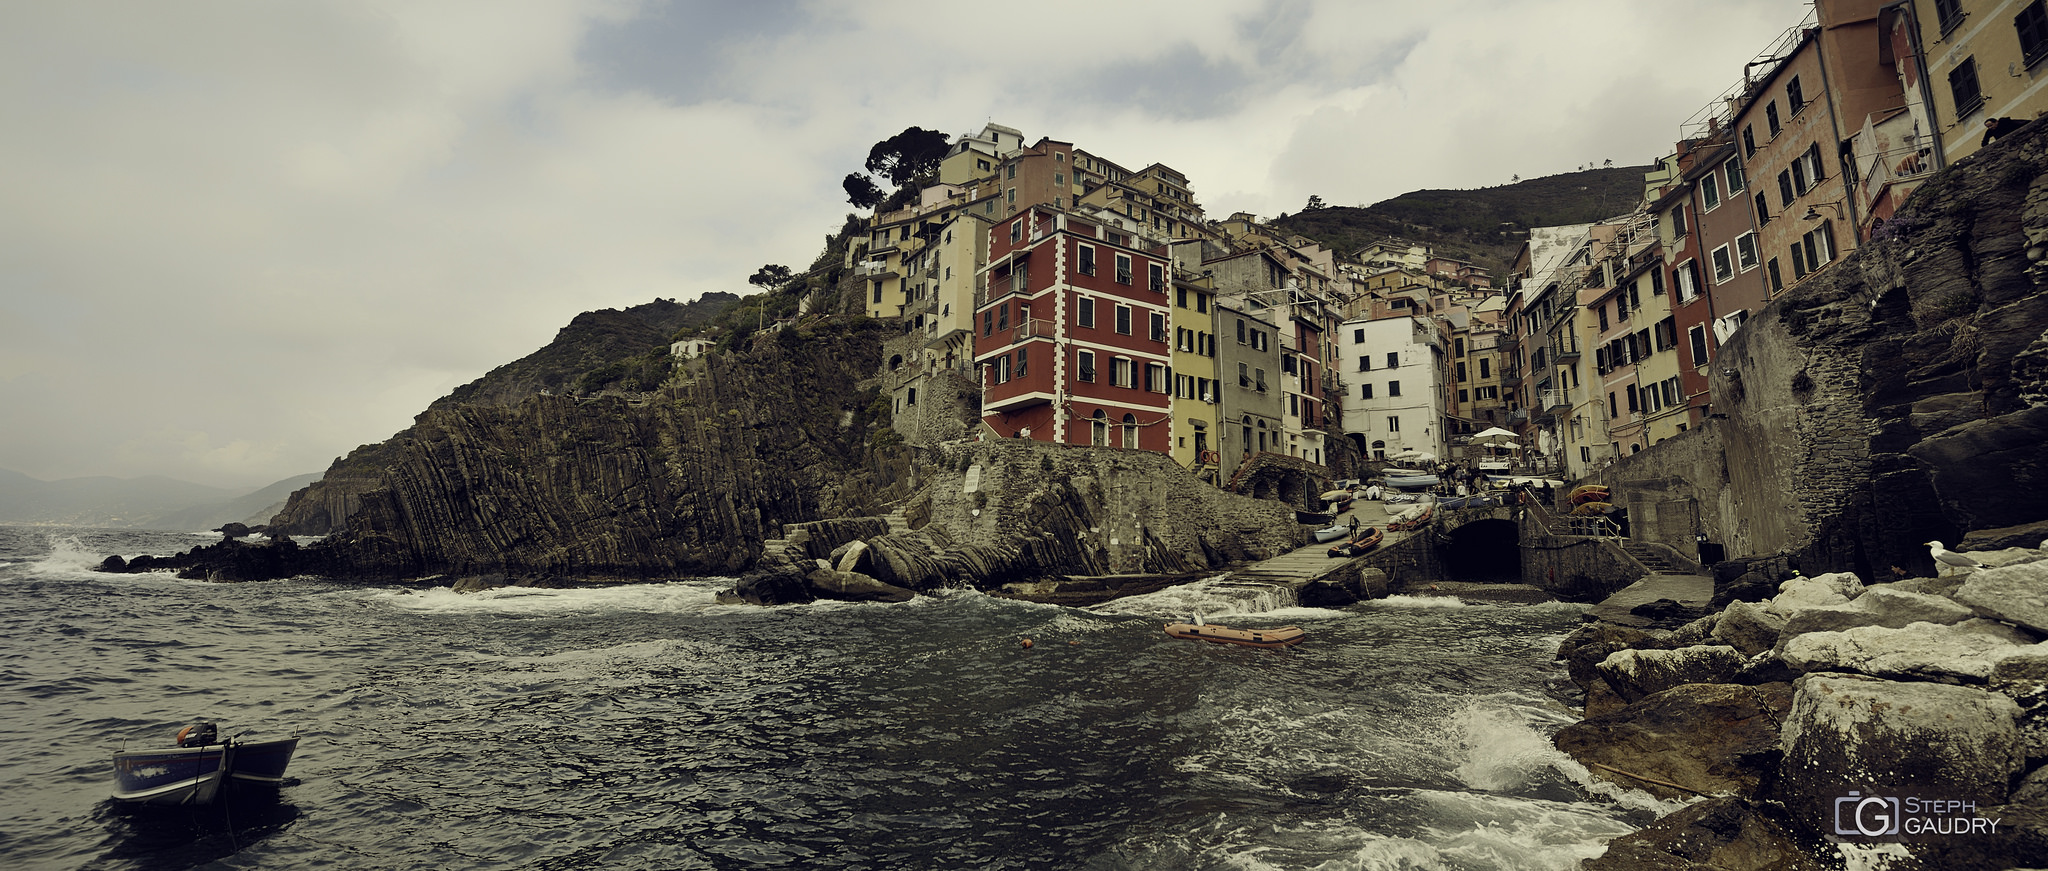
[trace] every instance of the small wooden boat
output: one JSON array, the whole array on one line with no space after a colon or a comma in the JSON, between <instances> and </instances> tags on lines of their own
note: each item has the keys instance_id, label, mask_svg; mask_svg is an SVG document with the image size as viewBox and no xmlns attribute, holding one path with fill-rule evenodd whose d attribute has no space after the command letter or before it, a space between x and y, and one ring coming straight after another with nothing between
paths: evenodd
<instances>
[{"instance_id":1,"label":"small wooden boat","mask_svg":"<svg viewBox=\"0 0 2048 871\"><path fill-rule=\"evenodd\" d=\"M1386 478L1386 484L1391 487L1399 489L1424 489L1436 486L1441 480L1435 475L1426 474L1413 476L1390 476Z\"/></svg>"},{"instance_id":2,"label":"small wooden boat","mask_svg":"<svg viewBox=\"0 0 2048 871\"><path fill-rule=\"evenodd\" d=\"M149 750L121 751L114 754L115 800L158 805L206 804L212 802L226 785L249 786L276 786L283 782L285 770L299 740L295 738L246 743L236 738L220 740L214 723L197 723L179 730L175 747Z\"/></svg>"},{"instance_id":3,"label":"small wooden boat","mask_svg":"<svg viewBox=\"0 0 2048 871\"><path fill-rule=\"evenodd\" d=\"M1165 634L1176 639L1245 646L1268 649L1276 649L1297 645L1306 639L1304 630L1291 626L1272 629L1242 629L1201 622L1198 617L1195 623L1169 623L1164 626Z\"/></svg>"},{"instance_id":4,"label":"small wooden boat","mask_svg":"<svg viewBox=\"0 0 2048 871\"><path fill-rule=\"evenodd\" d=\"M1367 552L1379 545L1383 539L1385 533L1377 527L1368 527L1361 530L1360 534L1347 541L1334 546L1327 551L1328 556L1335 558L1357 556Z\"/></svg>"}]
</instances>

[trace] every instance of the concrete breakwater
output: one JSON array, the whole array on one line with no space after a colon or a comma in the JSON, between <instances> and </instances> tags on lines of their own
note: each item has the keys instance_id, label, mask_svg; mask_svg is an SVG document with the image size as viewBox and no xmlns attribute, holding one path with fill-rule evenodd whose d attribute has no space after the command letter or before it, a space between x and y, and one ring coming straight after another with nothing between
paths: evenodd
<instances>
[{"instance_id":1,"label":"concrete breakwater","mask_svg":"<svg viewBox=\"0 0 2048 871\"><path fill-rule=\"evenodd\" d=\"M1558 653L1585 696L1585 719L1558 732L1554 743L1600 777L1663 797L1702 800L1615 842L1588 869L1871 867L1894 869L2008 868L2036 865L2048 856L2048 641L2048 551L2012 548L1972 554L1990 566L1961 576L1912 578L1870 585L1851 573L1788 577L1766 590L1752 577L1726 579L1720 588L1752 593L1675 630L1643 629L1593 621L1565 638Z\"/></svg>"}]
</instances>

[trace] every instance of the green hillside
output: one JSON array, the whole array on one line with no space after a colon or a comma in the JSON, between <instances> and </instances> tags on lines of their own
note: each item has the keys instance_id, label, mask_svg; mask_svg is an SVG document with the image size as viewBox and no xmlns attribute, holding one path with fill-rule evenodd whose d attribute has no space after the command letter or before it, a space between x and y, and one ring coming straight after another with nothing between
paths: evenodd
<instances>
[{"instance_id":1,"label":"green hillside","mask_svg":"<svg viewBox=\"0 0 2048 871\"><path fill-rule=\"evenodd\" d=\"M1470 260L1502 279L1528 228L1588 222L1632 211L1641 200L1644 176L1653 166L1593 169L1471 190L1424 190L1407 193L1364 208L1331 206L1285 215L1272 222L1276 228L1308 236L1348 257L1370 243L1392 236L1431 245L1438 254Z\"/></svg>"}]
</instances>

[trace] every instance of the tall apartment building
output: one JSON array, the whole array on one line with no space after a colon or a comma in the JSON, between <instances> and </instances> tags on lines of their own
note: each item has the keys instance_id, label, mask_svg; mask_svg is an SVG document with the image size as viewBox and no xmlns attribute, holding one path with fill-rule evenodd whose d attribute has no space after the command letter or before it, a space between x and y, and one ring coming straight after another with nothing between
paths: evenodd
<instances>
[{"instance_id":1,"label":"tall apartment building","mask_svg":"<svg viewBox=\"0 0 2048 871\"><path fill-rule=\"evenodd\" d=\"M1391 315L1383 317L1346 320L1338 326L1336 343L1346 392L1341 402L1344 433L1365 458L1381 459L1411 449L1446 458L1444 385L1447 360L1439 326L1427 318L1410 315Z\"/></svg>"},{"instance_id":2,"label":"tall apartment building","mask_svg":"<svg viewBox=\"0 0 2048 871\"><path fill-rule=\"evenodd\" d=\"M994 223L989 234L989 257L976 303L975 361L981 372L983 422L995 435L1071 444L1109 445L1170 453L1175 437L1171 411L1169 257L1166 246L1146 244L1127 234L1061 210L1037 205Z\"/></svg>"}]
</instances>

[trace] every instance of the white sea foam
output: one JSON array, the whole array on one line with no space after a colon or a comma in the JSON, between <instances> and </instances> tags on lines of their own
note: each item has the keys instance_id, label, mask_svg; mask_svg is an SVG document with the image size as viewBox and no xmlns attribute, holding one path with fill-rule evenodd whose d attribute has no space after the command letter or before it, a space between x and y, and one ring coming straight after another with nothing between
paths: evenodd
<instances>
[{"instance_id":1,"label":"white sea foam","mask_svg":"<svg viewBox=\"0 0 2048 871\"><path fill-rule=\"evenodd\" d=\"M723 587L720 579L573 589L547 589L527 587L503 587L461 594L446 586L423 590L386 590L371 594L371 599L401 609L423 614L458 614L495 613L540 617L600 612L653 612L658 613L697 612L721 606L716 603L716 592Z\"/></svg>"},{"instance_id":2,"label":"white sea foam","mask_svg":"<svg viewBox=\"0 0 2048 871\"><path fill-rule=\"evenodd\" d=\"M79 537L72 535L50 537L51 552L42 559L30 564L30 572L35 575L69 575L90 573L105 560L105 556L86 548Z\"/></svg>"},{"instance_id":3,"label":"white sea foam","mask_svg":"<svg viewBox=\"0 0 2048 871\"><path fill-rule=\"evenodd\" d=\"M1299 609L1298 601L1292 589L1273 585L1232 582L1220 576L1170 587L1151 593L1121 598L1093 606L1089 610L1097 613L1166 618L1202 614L1206 619L1225 615L1268 614L1286 609Z\"/></svg>"},{"instance_id":4,"label":"white sea foam","mask_svg":"<svg viewBox=\"0 0 2048 871\"><path fill-rule=\"evenodd\" d=\"M1391 595L1382 599L1372 600L1371 605L1392 608L1427 609L1454 609L1468 607L1470 604L1454 596L1427 596Z\"/></svg>"}]
</instances>

